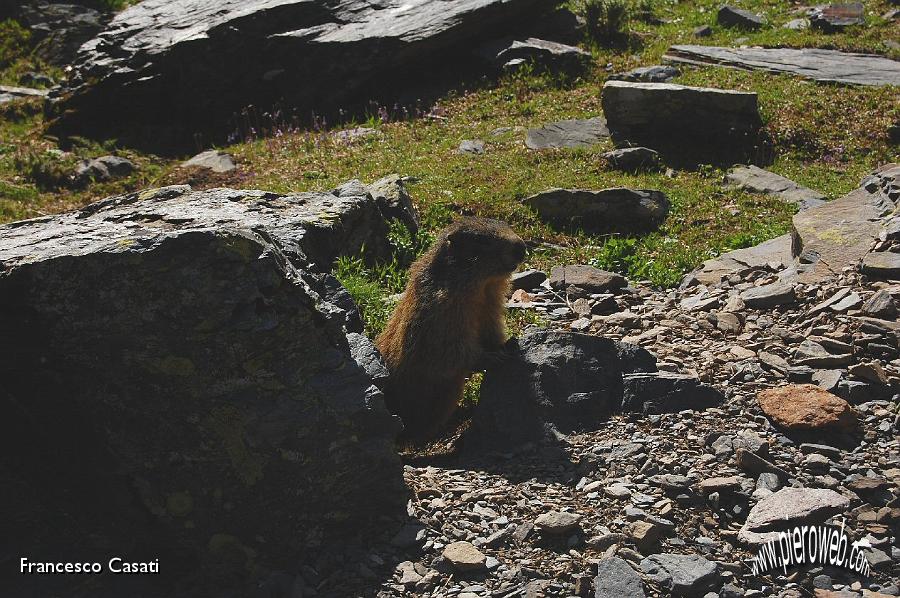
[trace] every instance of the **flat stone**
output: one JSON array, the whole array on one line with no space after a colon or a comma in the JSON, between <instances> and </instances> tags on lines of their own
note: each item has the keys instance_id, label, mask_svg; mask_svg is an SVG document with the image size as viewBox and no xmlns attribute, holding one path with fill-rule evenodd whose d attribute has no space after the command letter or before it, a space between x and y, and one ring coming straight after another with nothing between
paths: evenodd
<instances>
[{"instance_id":1,"label":"flat stone","mask_svg":"<svg viewBox=\"0 0 900 598\"><path fill-rule=\"evenodd\" d=\"M504 44L492 59L497 66L503 66L505 70L515 69L509 63L515 61L515 65L522 65L529 64L538 71L550 71L558 73L577 73L584 69L591 62L591 53L578 47L532 37L522 40L514 40Z\"/></svg>"},{"instance_id":2,"label":"flat stone","mask_svg":"<svg viewBox=\"0 0 900 598\"><path fill-rule=\"evenodd\" d=\"M791 30L803 30L809 28L810 24L809 19L805 18L795 18L797 19L792 19L782 25L783 28Z\"/></svg>"},{"instance_id":3,"label":"flat stone","mask_svg":"<svg viewBox=\"0 0 900 598\"><path fill-rule=\"evenodd\" d=\"M659 154L655 151L651 149L643 147L633 147L631 148L623 148L604 153L603 156L612 168L627 172L636 172L642 170L651 170L659 168L660 164Z\"/></svg>"},{"instance_id":4,"label":"flat stone","mask_svg":"<svg viewBox=\"0 0 900 598\"><path fill-rule=\"evenodd\" d=\"M665 83L680 75L680 71L674 67L667 65L654 65L652 66L638 67L627 72L614 74L609 77L610 80L619 80L637 82Z\"/></svg>"},{"instance_id":5,"label":"flat stone","mask_svg":"<svg viewBox=\"0 0 900 598\"><path fill-rule=\"evenodd\" d=\"M126 158L110 155L82 161L78 166L74 174L75 179L78 183L85 184L92 181L107 181L127 176L136 170L136 165Z\"/></svg>"},{"instance_id":6,"label":"flat stone","mask_svg":"<svg viewBox=\"0 0 900 598\"><path fill-rule=\"evenodd\" d=\"M646 521L635 521L630 526L630 539L634 544L639 552L645 553L654 547L663 535L666 529L659 525Z\"/></svg>"},{"instance_id":7,"label":"flat stone","mask_svg":"<svg viewBox=\"0 0 900 598\"><path fill-rule=\"evenodd\" d=\"M801 452L808 454L817 453L825 456L834 461L839 461L842 455L841 450L830 445L811 443L801 443L800 448Z\"/></svg>"},{"instance_id":8,"label":"flat stone","mask_svg":"<svg viewBox=\"0 0 900 598\"><path fill-rule=\"evenodd\" d=\"M649 414L670 413L685 410L701 410L720 405L724 400L724 396L714 387L702 384L696 377L671 372L660 371L624 374L622 380L623 388L622 411Z\"/></svg>"},{"instance_id":9,"label":"flat stone","mask_svg":"<svg viewBox=\"0 0 900 598\"><path fill-rule=\"evenodd\" d=\"M751 288L741 292L740 297L749 309L767 309L778 306L795 302L796 298L793 285L783 282L774 283Z\"/></svg>"},{"instance_id":10,"label":"flat stone","mask_svg":"<svg viewBox=\"0 0 900 598\"><path fill-rule=\"evenodd\" d=\"M844 287L839 289L830 297L811 308L808 312L810 316L815 315L824 311L831 307L833 305L841 301L851 293L851 289L847 287Z\"/></svg>"},{"instance_id":11,"label":"flat stone","mask_svg":"<svg viewBox=\"0 0 900 598\"><path fill-rule=\"evenodd\" d=\"M45 98L48 94L48 90L12 86L0 85L0 104L20 99L35 98Z\"/></svg>"},{"instance_id":12,"label":"flat stone","mask_svg":"<svg viewBox=\"0 0 900 598\"><path fill-rule=\"evenodd\" d=\"M738 468L742 471L756 475L766 473L770 473L776 475L785 480L789 477L788 473L783 469L753 451L742 448L736 448L735 453L735 461Z\"/></svg>"},{"instance_id":13,"label":"flat stone","mask_svg":"<svg viewBox=\"0 0 900 598\"><path fill-rule=\"evenodd\" d=\"M822 204L826 198L823 194L797 184L789 179L755 166L751 165L734 167L725 177L725 182L736 186L744 190L756 193L775 195L787 203L797 204L801 210Z\"/></svg>"},{"instance_id":14,"label":"flat stone","mask_svg":"<svg viewBox=\"0 0 900 598\"><path fill-rule=\"evenodd\" d=\"M466 541L458 541L450 544L445 547L442 554L445 559L456 569L463 572L472 571L480 571L485 569L486 556L482 553L472 544Z\"/></svg>"},{"instance_id":15,"label":"flat stone","mask_svg":"<svg viewBox=\"0 0 900 598\"><path fill-rule=\"evenodd\" d=\"M900 280L900 253L885 252L871 252L865 255L862 262L861 269L863 273L873 277L894 280Z\"/></svg>"},{"instance_id":16,"label":"flat stone","mask_svg":"<svg viewBox=\"0 0 900 598\"><path fill-rule=\"evenodd\" d=\"M731 493L739 490L742 486L742 478L735 476L726 476L722 477L713 477L702 480L698 485L700 490L703 494L707 495L713 492L726 493Z\"/></svg>"},{"instance_id":17,"label":"flat stone","mask_svg":"<svg viewBox=\"0 0 900 598\"><path fill-rule=\"evenodd\" d=\"M532 269L514 273L511 278L511 286L513 290L521 289L526 291L534 289L540 286L547 279L547 275L543 271Z\"/></svg>"},{"instance_id":18,"label":"flat stone","mask_svg":"<svg viewBox=\"0 0 900 598\"><path fill-rule=\"evenodd\" d=\"M632 493L628 487L620 483L614 483L604 488L604 494L611 498L623 500L629 498Z\"/></svg>"},{"instance_id":19,"label":"flat stone","mask_svg":"<svg viewBox=\"0 0 900 598\"><path fill-rule=\"evenodd\" d=\"M857 293L851 292L844 298L830 306L831 310L838 313L843 313L861 306L862 304L862 299Z\"/></svg>"},{"instance_id":20,"label":"flat stone","mask_svg":"<svg viewBox=\"0 0 900 598\"><path fill-rule=\"evenodd\" d=\"M736 345L729 348L729 353L739 360L751 359L757 356L756 352L741 346Z\"/></svg>"},{"instance_id":21,"label":"flat stone","mask_svg":"<svg viewBox=\"0 0 900 598\"><path fill-rule=\"evenodd\" d=\"M693 31L693 35L699 38L708 37L713 34L713 29L708 25L697 26Z\"/></svg>"},{"instance_id":22,"label":"flat stone","mask_svg":"<svg viewBox=\"0 0 900 598\"><path fill-rule=\"evenodd\" d=\"M643 189L613 188L598 190L553 188L529 197L524 200L526 204L537 212L542 219L558 227L582 230L593 233L644 232L656 229L665 219L669 211L670 203L666 195L660 191Z\"/></svg>"},{"instance_id":23,"label":"flat stone","mask_svg":"<svg viewBox=\"0 0 900 598\"><path fill-rule=\"evenodd\" d=\"M852 360L852 355L848 354L833 354L826 350L820 343L807 339L802 342L795 352L794 357L794 361L796 365L830 369L839 368L848 365Z\"/></svg>"},{"instance_id":24,"label":"flat stone","mask_svg":"<svg viewBox=\"0 0 900 598\"><path fill-rule=\"evenodd\" d=\"M720 8L717 14L717 23L725 27L734 27L753 30L762 28L766 23L764 18L752 12L731 6L725 5Z\"/></svg>"},{"instance_id":25,"label":"flat stone","mask_svg":"<svg viewBox=\"0 0 900 598\"><path fill-rule=\"evenodd\" d=\"M580 120L578 119L565 120L547 124L542 127L528 130L525 142L527 148L538 150L556 148L580 148L589 147L601 142L609 137L609 131L603 117Z\"/></svg>"},{"instance_id":26,"label":"flat stone","mask_svg":"<svg viewBox=\"0 0 900 598\"><path fill-rule=\"evenodd\" d=\"M720 331L736 334L740 332L743 325L741 319L737 314L728 312L719 312L716 316L716 326ZM755 356L756 354L752 352L749 352L754 354L750 356Z\"/></svg>"},{"instance_id":27,"label":"flat stone","mask_svg":"<svg viewBox=\"0 0 900 598\"><path fill-rule=\"evenodd\" d=\"M353 127L353 128L337 131L333 133L333 137L338 140L345 142L351 142L355 140L378 136L378 132L377 129L369 127Z\"/></svg>"},{"instance_id":28,"label":"flat stone","mask_svg":"<svg viewBox=\"0 0 900 598\"><path fill-rule=\"evenodd\" d=\"M570 286L576 286L592 294L597 294L609 292L615 292L627 286L628 283L624 276L587 265L577 265L554 266L551 270L550 279L550 286L556 290L565 290Z\"/></svg>"},{"instance_id":29,"label":"flat stone","mask_svg":"<svg viewBox=\"0 0 900 598\"><path fill-rule=\"evenodd\" d=\"M738 535L738 539L749 544L760 544L777 537L777 533L800 525L821 523L831 516L841 513L851 505L849 499L833 490L786 487L759 501L751 510Z\"/></svg>"},{"instance_id":30,"label":"flat stone","mask_svg":"<svg viewBox=\"0 0 900 598\"><path fill-rule=\"evenodd\" d=\"M706 261L697 269L685 276L683 284L694 281L707 285L714 285L734 275L741 276L753 270L768 270L771 264L780 269L792 262L791 248L792 244L791 234L787 234L764 242L756 246L732 251Z\"/></svg>"},{"instance_id":31,"label":"flat stone","mask_svg":"<svg viewBox=\"0 0 900 598\"><path fill-rule=\"evenodd\" d=\"M691 484L690 478L679 474L659 474L648 477L648 481L653 484L658 486L670 492L681 492L687 490Z\"/></svg>"},{"instance_id":32,"label":"flat stone","mask_svg":"<svg viewBox=\"0 0 900 598\"><path fill-rule=\"evenodd\" d=\"M762 365L768 369L771 369L779 372L783 374L787 373L790 367L787 361L783 358L775 354L763 351L759 351L757 355Z\"/></svg>"},{"instance_id":33,"label":"flat stone","mask_svg":"<svg viewBox=\"0 0 900 598\"><path fill-rule=\"evenodd\" d=\"M757 400L764 413L777 425L788 430L800 430L851 429L857 425L857 415L846 401L812 384L801 384L763 390L757 393Z\"/></svg>"},{"instance_id":34,"label":"flat stone","mask_svg":"<svg viewBox=\"0 0 900 598\"><path fill-rule=\"evenodd\" d=\"M863 3L851 3L833 4L816 7L809 14L811 27L828 33L840 32L849 27L865 24L865 15Z\"/></svg>"},{"instance_id":35,"label":"flat stone","mask_svg":"<svg viewBox=\"0 0 900 598\"><path fill-rule=\"evenodd\" d=\"M640 566L644 573L653 581L672 594L687 596L702 595L719 577L716 563L709 560L699 555L691 554L662 553L649 556L641 561Z\"/></svg>"},{"instance_id":36,"label":"flat stone","mask_svg":"<svg viewBox=\"0 0 900 598\"><path fill-rule=\"evenodd\" d=\"M208 150L196 155L181 164L182 167L196 167L210 170L217 173L223 173L230 172L236 169L236 166L231 155L227 153L216 150Z\"/></svg>"},{"instance_id":37,"label":"flat stone","mask_svg":"<svg viewBox=\"0 0 900 598\"><path fill-rule=\"evenodd\" d=\"M838 387L843 375L843 370L828 369L820 370L813 372L812 380L817 386L829 392L834 392Z\"/></svg>"},{"instance_id":38,"label":"flat stone","mask_svg":"<svg viewBox=\"0 0 900 598\"><path fill-rule=\"evenodd\" d=\"M669 83L652 83L617 81L608 81L603 85L602 106L613 141L619 146L639 145L653 148L663 156L667 163L678 164L730 164L747 162L759 144L758 133L762 124L756 93L677 85Z\"/></svg>"},{"instance_id":39,"label":"flat stone","mask_svg":"<svg viewBox=\"0 0 900 598\"><path fill-rule=\"evenodd\" d=\"M485 145L484 141L476 139L477 140L463 140L458 147L457 153L464 154L471 154L480 155L485 152Z\"/></svg>"},{"instance_id":40,"label":"flat stone","mask_svg":"<svg viewBox=\"0 0 900 598\"><path fill-rule=\"evenodd\" d=\"M890 293L882 289L873 294L862 306L863 313L870 316L883 319L895 319L898 312L896 305Z\"/></svg>"},{"instance_id":41,"label":"flat stone","mask_svg":"<svg viewBox=\"0 0 900 598\"><path fill-rule=\"evenodd\" d=\"M404 586L413 586L418 582L422 580L422 576L416 572L414 563L410 561L404 561L397 565L396 570L400 575L399 583Z\"/></svg>"},{"instance_id":42,"label":"flat stone","mask_svg":"<svg viewBox=\"0 0 900 598\"><path fill-rule=\"evenodd\" d=\"M581 516L574 513L555 511L551 511L538 516L534 523L535 527L541 532L558 535L571 533L580 529L579 523Z\"/></svg>"},{"instance_id":43,"label":"flat stone","mask_svg":"<svg viewBox=\"0 0 900 598\"><path fill-rule=\"evenodd\" d=\"M619 557L612 556L600 559L597 565L597 575L594 581L594 598L620 598L625 597L642 598L646 597L640 577L628 563Z\"/></svg>"},{"instance_id":44,"label":"flat stone","mask_svg":"<svg viewBox=\"0 0 900 598\"><path fill-rule=\"evenodd\" d=\"M889 383L887 375L882 366L877 361L868 363L856 364L849 367L848 372L851 377L875 384L882 385L886 385Z\"/></svg>"},{"instance_id":45,"label":"flat stone","mask_svg":"<svg viewBox=\"0 0 900 598\"><path fill-rule=\"evenodd\" d=\"M673 62L705 65L709 64L746 70L761 70L778 73L788 73L819 81L853 85L900 85L900 62L881 56L812 48L801 49L748 47L744 48L733 48L691 45L676 45L669 48L663 59Z\"/></svg>"}]
</instances>

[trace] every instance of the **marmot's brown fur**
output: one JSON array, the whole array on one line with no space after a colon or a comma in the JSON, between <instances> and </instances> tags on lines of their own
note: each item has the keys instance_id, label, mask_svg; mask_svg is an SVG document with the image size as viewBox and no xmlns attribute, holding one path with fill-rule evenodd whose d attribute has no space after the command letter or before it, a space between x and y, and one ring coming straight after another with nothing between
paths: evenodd
<instances>
[{"instance_id":1,"label":"marmot's brown fur","mask_svg":"<svg viewBox=\"0 0 900 598\"><path fill-rule=\"evenodd\" d=\"M505 223L495 220L475 218L463 218L441 231L433 246L411 266L409 280L404 293L384 331L378 336L376 343L391 373L385 391L388 407L404 421L407 439L423 440L434 436L453 413L462 394L466 378L492 353L501 352L506 340L504 320L506 299L512 273L525 256L526 246L520 237Z\"/></svg>"}]
</instances>

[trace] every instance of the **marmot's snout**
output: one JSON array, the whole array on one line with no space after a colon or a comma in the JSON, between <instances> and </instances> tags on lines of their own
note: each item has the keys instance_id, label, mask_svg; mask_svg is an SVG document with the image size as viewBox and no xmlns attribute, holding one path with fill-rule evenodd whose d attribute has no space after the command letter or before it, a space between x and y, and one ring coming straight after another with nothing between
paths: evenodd
<instances>
[{"instance_id":1,"label":"marmot's snout","mask_svg":"<svg viewBox=\"0 0 900 598\"><path fill-rule=\"evenodd\" d=\"M509 267L510 271L514 271L520 263L524 260L527 250L526 245L522 239L517 237L515 241L510 244L510 246L507 250L507 257L506 262Z\"/></svg>"}]
</instances>

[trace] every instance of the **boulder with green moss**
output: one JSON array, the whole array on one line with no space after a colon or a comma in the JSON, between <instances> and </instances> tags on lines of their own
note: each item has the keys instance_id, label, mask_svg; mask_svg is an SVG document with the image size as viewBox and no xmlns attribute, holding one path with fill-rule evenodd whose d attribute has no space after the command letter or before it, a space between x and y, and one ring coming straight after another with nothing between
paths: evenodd
<instances>
[{"instance_id":1,"label":"boulder with green moss","mask_svg":"<svg viewBox=\"0 0 900 598\"><path fill-rule=\"evenodd\" d=\"M263 567L291 567L326 546L337 546L344 531L359 533L373 517L403 517L406 493L394 440L401 423L384 408L382 393L354 356L365 336L348 341L345 310L327 300L337 285L325 274L338 254L384 249L387 224L374 197L361 188L359 194L305 193L291 195L222 189L197 192L179 185L113 197L70 213L0 226L0 411L2 516L6 548L35 560L58 559L159 558L162 575L142 577L141 584L166 584L181 574L228 586ZM19 576L19 584L46 584L45 593L72 590L64 576ZM134 586L118 586L121 595L138 595Z\"/></svg>"}]
</instances>

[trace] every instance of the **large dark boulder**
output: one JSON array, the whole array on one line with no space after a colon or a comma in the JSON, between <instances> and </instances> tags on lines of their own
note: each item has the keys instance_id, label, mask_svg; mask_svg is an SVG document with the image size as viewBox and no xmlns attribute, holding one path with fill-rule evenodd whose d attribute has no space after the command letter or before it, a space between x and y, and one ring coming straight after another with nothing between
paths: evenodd
<instances>
[{"instance_id":1,"label":"large dark boulder","mask_svg":"<svg viewBox=\"0 0 900 598\"><path fill-rule=\"evenodd\" d=\"M691 376L658 371L656 356L639 346L603 337L558 330L530 328L519 338L510 339L506 347L508 355L486 371L481 387L480 398L463 441L465 450L475 454L485 450L511 450L529 443L553 443L559 433L595 430L612 414L626 412L647 414L705 409L722 403L722 394Z\"/></svg>"},{"instance_id":2,"label":"large dark boulder","mask_svg":"<svg viewBox=\"0 0 900 598\"><path fill-rule=\"evenodd\" d=\"M18 11L18 19L31 30L32 40L36 45L34 52L37 56L56 66L68 65L74 58L80 46L90 40L104 28L111 16L82 5L39 1L23 4Z\"/></svg>"},{"instance_id":3,"label":"large dark boulder","mask_svg":"<svg viewBox=\"0 0 900 598\"><path fill-rule=\"evenodd\" d=\"M16 576L5 589L12 595L169 595L167 585L182 574L202 584L219 583L233 588L258 568L282 566L291 570L327 546L339 546L342 532L359 533L373 517L402 517L406 498L401 466L393 445L400 421L385 410L382 395L367 372L382 372L375 349L362 336L346 334L347 311L327 301L339 288L324 272L338 254L379 246L387 226L371 194L302 193L291 195L224 189L196 192L182 185L109 198L75 212L0 226L0 483L4 489L0 511L3 554L27 556L30 560L160 559L160 576L110 576L76 584L65 576ZM221 595L208 589L182 595Z\"/></svg>"},{"instance_id":4,"label":"large dark boulder","mask_svg":"<svg viewBox=\"0 0 900 598\"><path fill-rule=\"evenodd\" d=\"M613 141L619 146L642 145L658 151L668 163L693 165L702 163L721 164L744 163L766 159L765 146L760 137L762 124L756 93L720 89L693 87L664 83L647 83L620 81L607 81L603 87L602 106Z\"/></svg>"},{"instance_id":5,"label":"large dark boulder","mask_svg":"<svg viewBox=\"0 0 900 598\"><path fill-rule=\"evenodd\" d=\"M507 348L511 356L496 367L488 369L482 384L479 403L464 441L467 448L508 448L543 439L549 426L563 432L594 429L611 414L618 411L623 401L623 373L656 371L656 358L641 347L596 336L552 330L529 330L521 338L509 340Z\"/></svg>"},{"instance_id":6,"label":"large dark boulder","mask_svg":"<svg viewBox=\"0 0 900 598\"><path fill-rule=\"evenodd\" d=\"M95 135L108 133L129 134L138 142L150 132L155 143L193 144L194 133L203 133L208 138L225 138L232 116L251 104L261 113L280 105L283 119L289 122L294 108L297 115L337 113L338 109L370 108L369 101L393 101L419 84L436 84L458 75L459 65L469 62L477 46L502 34L513 34L520 23L533 25L556 4L542 0L429 0L407 3L391 0L333 2L324 0L224 0L218 3L195 0L146 0L119 13L102 33L81 48L68 87L57 93L58 131ZM259 126L252 111L241 123Z\"/></svg>"}]
</instances>

